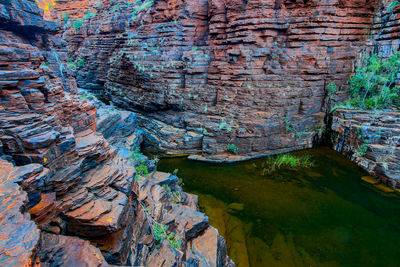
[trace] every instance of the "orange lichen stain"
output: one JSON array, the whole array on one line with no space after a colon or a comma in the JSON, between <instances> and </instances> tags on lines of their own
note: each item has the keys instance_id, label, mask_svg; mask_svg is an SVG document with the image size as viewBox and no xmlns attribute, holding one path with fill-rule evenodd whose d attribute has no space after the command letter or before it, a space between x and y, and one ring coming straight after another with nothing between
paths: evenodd
<instances>
[{"instance_id":1,"label":"orange lichen stain","mask_svg":"<svg viewBox=\"0 0 400 267\"><path fill-rule=\"evenodd\" d=\"M33 207L28 211L31 214L35 214L45 209L51 205L55 202L55 193L49 193L45 194L41 194L41 199L39 203Z\"/></svg>"},{"instance_id":2,"label":"orange lichen stain","mask_svg":"<svg viewBox=\"0 0 400 267\"><path fill-rule=\"evenodd\" d=\"M50 8L56 5L55 0L36 0L37 3L40 8L43 9L45 14L49 13Z\"/></svg>"}]
</instances>

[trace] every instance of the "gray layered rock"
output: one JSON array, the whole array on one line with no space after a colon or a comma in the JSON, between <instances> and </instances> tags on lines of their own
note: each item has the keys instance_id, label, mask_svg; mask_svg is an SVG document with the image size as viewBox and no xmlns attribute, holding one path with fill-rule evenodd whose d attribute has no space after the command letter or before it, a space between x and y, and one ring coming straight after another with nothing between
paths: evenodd
<instances>
[{"instance_id":1,"label":"gray layered rock","mask_svg":"<svg viewBox=\"0 0 400 267\"><path fill-rule=\"evenodd\" d=\"M345 155L351 160L366 170L371 174L392 187L400 187L400 112L392 110L381 111L357 110L346 110L340 109L335 111L332 116L332 138L333 148Z\"/></svg>"}]
</instances>

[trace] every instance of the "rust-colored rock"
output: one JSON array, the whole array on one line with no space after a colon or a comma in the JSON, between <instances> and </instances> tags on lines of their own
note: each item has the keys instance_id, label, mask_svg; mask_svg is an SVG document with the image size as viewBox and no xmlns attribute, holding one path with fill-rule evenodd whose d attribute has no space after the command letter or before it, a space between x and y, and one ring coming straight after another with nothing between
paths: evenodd
<instances>
[{"instance_id":1,"label":"rust-colored rock","mask_svg":"<svg viewBox=\"0 0 400 267\"><path fill-rule=\"evenodd\" d=\"M0 266L22 266L26 267L31 266L36 248L40 237L40 232L34 222L30 220L30 216L26 211L26 204L28 201L28 197L27 193L23 191L17 183L24 178L12 164L6 161L0 159L0 199L1 203L0 216ZM25 167L24 176L35 176L34 170L36 166L30 165Z\"/></svg>"},{"instance_id":2,"label":"rust-colored rock","mask_svg":"<svg viewBox=\"0 0 400 267\"><path fill-rule=\"evenodd\" d=\"M45 233L42 238L39 251L37 256L38 260L38 266L48 267L57 265L58 266L76 266L105 267L109 266L102 255L99 249L91 245L89 241L83 240L76 237L57 235Z\"/></svg>"},{"instance_id":3,"label":"rust-colored rock","mask_svg":"<svg viewBox=\"0 0 400 267\"><path fill-rule=\"evenodd\" d=\"M135 170L122 159L116 155L115 151L101 135L95 132L96 126L96 108L64 86L63 72L61 63L53 72L50 60L58 61L58 56L54 51L59 44L51 34L57 28L54 23L43 20L41 12L34 1L14 0L1 5L0 19L5 23L0 24L0 49L1 57L0 84L0 138L2 145L1 155L20 166L15 172L17 182L27 195L25 210L30 212L39 229L54 233L82 236L88 239L101 236L106 240L109 235L124 230L133 216L132 200L134 196L132 192ZM26 250L18 237L6 236L0 240L15 245L14 251L6 252L11 256L17 257L21 252L21 264L28 260L26 255L32 254L31 242L29 238L33 239L38 230L32 230L30 224L36 227L32 221L24 222L17 217L15 226L33 232L27 236ZM130 247L132 235L127 235L111 250L117 254L112 261L117 264L125 264L130 250L121 250L120 247ZM67 247L60 255L59 259L75 250L71 247ZM61 246L73 243L57 239ZM17 183L14 194L20 193ZM77 254L73 262L83 256ZM81 258L82 262L93 260ZM25 219L30 216L23 214ZM14 232L5 227L8 232ZM109 250L104 254L109 256ZM25 235L22 231L21 238Z\"/></svg>"},{"instance_id":4,"label":"rust-colored rock","mask_svg":"<svg viewBox=\"0 0 400 267\"><path fill-rule=\"evenodd\" d=\"M247 157L307 148L312 146L319 127L326 114L326 86L334 80L341 88L336 99L343 99L346 81L353 70L354 62L366 43L366 37L374 19L374 1L359 0L345 1L279 1L265 0L243 1L189 1L155 1L154 5L139 9L146 1L135 4L124 1L105 2L97 9L97 15L90 19L79 29L69 28L70 58L84 63L84 67L78 68L75 74L79 85L124 108L140 111L139 123L145 130L145 140L159 149L174 153L201 153L205 159L229 160L228 144L233 144L239 148L238 153Z\"/></svg>"},{"instance_id":5,"label":"rust-colored rock","mask_svg":"<svg viewBox=\"0 0 400 267\"><path fill-rule=\"evenodd\" d=\"M92 97L90 102L77 95L75 83L66 81L71 77L63 62L63 42L51 35L54 24L44 21L34 1L24 1L27 6L21 7L22 0L13 0L6 4L0 3L0 53L1 57L0 86L0 173L3 202L1 215L2 225L0 244L1 248L0 262L6 266L97 266L142 264L150 266L162 262L177 266L186 262L185 254L181 251L190 239L195 239L201 231L208 228L208 218L198 211L197 203L182 192L182 201L171 206L168 193L182 190L175 184L177 177L156 172L145 179L144 185L135 181L136 173L134 166L140 163L147 166L150 173L155 170L155 160L148 160L144 155L132 160L132 153L143 142L143 133L139 128L136 114L126 111L118 111L100 103ZM160 248L156 243L150 225L156 221L168 225L169 231L181 236L181 246L175 248L165 240ZM113 145L108 142L96 129L103 133ZM96 104L100 110L97 115ZM151 211L151 218L147 210Z\"/></svg>"}]
</instances>

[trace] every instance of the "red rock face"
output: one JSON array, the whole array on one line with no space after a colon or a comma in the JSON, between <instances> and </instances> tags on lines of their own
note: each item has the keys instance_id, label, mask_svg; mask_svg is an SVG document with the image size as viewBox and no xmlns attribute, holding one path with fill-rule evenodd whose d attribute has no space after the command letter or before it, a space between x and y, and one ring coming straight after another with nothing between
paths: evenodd
<instances>
[{"instance_id":1,"label":"red rock face","mask_svg":"<svg viewBox=\"0 0 400 267\"><path fill-rule=\"evenodd\" d=\"M1 203L0 220L2 226L0 232L0 251L1 249L0 260L2 266L22 266L26 267L31 266L33 259L35 250L40 237L40 233L34 222L30 220L30 215L26 212L20 212L25 209L25 204L28 200L27 194L19 186L17 182L21 177L17 174L18 170L10 163L1 159L0 160L0 186L1 194L0 199ZM23 173L29 177L32 173L28 170Z\"/></svg>"},{"instance_id":2,"label":"red rock face","mask_svg":"<svg viewBox=\"0 0 400 267\"><path fill-rule=\"evenodd\" d=\"M73 93L66 93L61 79L49 67L47 61L55 38L42 33L49 30L49 26L54 25L43 20L40 13L29 13L38 9L34 2L26 2L23 10L19 1L13 1L5 5L1 4L0 8L8 13L2 13L1 18L9 23L1 24L0 35L1 67L0 74L0 149L1 156L13 161L17 165L21 166L15 174L18 183L27 194L28 198L26 210L30 212L33 219L41 230L58 234L76 235L88 239L101 236L106 241L112 233L130 231L128 223L133 215L132 201L133 197L132 188L134 181L135 170L116 155L115 151L101 135L95 132L96 126L96 108ZM104 254L106 258L113 258L114 263L125 264L128 256L132 236L127 236L113 244ZM30 230L28 222L25 227L19 220L16 226ZM12 241L13 237L3 236L2 241ZM5 202L10 208L14 205ZM11 23L16 26L10 28ZM28 164L35 163L34 167Z\"/></svg>"},{"instance_id":3,"label":"red rock face","mask_svg":"<svg viewBox=\"0 0 400 267\"><path fill-rule=\"evenodd\" d=\"M381 56L386 57L390 55L395 51L399 50L400 44L400 37L398 33L400 29L399 18L400 20L400 8L398 7L390 6L392 1L384 0L379 3L371 32L372 37L369 46L370 50L381 55Z\"/></svg>"},{"instance_id":4,"label":"red rock face","mask_svg":"<svg viewBox=\"0 0 400 267\"><path fill-rule=\"evenodd\" d=\"M153 139L162 150L173 152L201 152L205 158L225 159L229 144L237 146L239 155L251 156L280 152L311 147L318 128L325 115L326 86L334 80L341 87L354 69L353 65L364 44L374 17L374 1L359 0L349 1L217 1L170 1L156 1L152 6L136 12L137 6L116 1L112 4L105 2L97 11L97 15L91 19L79 30L69 29L71 57L84 60L85 66L76 71L78 86L89 89L123 107L141 111L144 115L142 126L148 128L149 139ZM338 97L343 98L344 85Z\"/></svg>"},{"instance_id":5,"label":"red rock face","mask_svg":"<svg viewBox=\"0 0 400 267\"><path fill-rule=\"evenodd\" d=\"M40 8L44 10L44 18L50 20L58 20L62 22L69 18L69 19L74 18L72 19L80 18L84 17L88 11L93 11L93 7L101 1L95 0L84 0L86 1L78 0L62 0L58 1L54 0L35 0Z\"/></svg>"},{"instance_id":6,"label":"red rock face","mask_svg":"<svg viewBox=\"0 0 400 267\"><path fill-rule=\"evenodd\" d=\"M400 187L400 167L398 163L400 158L399 150L400 144L398 140L399 122L400 115L396 110L374 111L346 110L336 110L332 116L332 136L333 148L345 155L354 162L366 170L372 175L392 187ZM400 7L391 8L390 1L385 1L378 2L377 10L371 30L371 34L366 47L366 53L377 53L382 57L387 57L392 55L393 51L398 51L400 46L400 36L398 32L400 28ZM359 64L363 58L361 54L357 62Z\"/></svg>"},{"instance_id":7,"label":"red rock face","mask_svg":"<svg viewBox=\"0 0 400 267\"><path fill-rule=\"evenodd\" d=\"M69 76L62 63L63 41L51 35L58 29L56 24L44 21L34 1L14 0L0 4L0 186L2 207L0 213L2 228L0 232L0 266L87 266L130 265L157 266L166 262L171 266L194 264L201 266L214 261L218 254L218 266L235 266L226 255L225 244L217 231L209 226L207 215L198 211L197 198L184 193L176 183L178 178L170 174L154 172L154 163L141 154L140 163L151 175L144 177L137 176L132 153L142 142L142 135L138 128L136 114L126 111L118 111L101 103L101 113L96 123L96 100L86 95L77 96L75 82L68 82ZM196 240L206 229L219 242L211 242L206 255L187 246L189 240ZM167 230L157 245L153 227L161 222ZM111 146L108 142L96 129L103 132L115 146ZM166 240L172 235L176 237L174 246ZM180 198L172 202L172 194ZM92 99L90 104L84 97ZM201 238L196 243L203 244Z\"/></svg>"}]
</instances>

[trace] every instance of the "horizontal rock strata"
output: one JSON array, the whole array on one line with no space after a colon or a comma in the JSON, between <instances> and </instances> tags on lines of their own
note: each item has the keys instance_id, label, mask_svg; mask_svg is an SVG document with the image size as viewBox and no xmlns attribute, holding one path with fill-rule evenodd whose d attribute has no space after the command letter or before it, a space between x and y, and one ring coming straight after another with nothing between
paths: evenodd
<instances>
[{"instance_id":1,"label":"horizontal rock strata","mask_svg":"<svg viewBox=\"0 0 400 267\"><path fill-rule=\"evenodd\" d=\"M82 63L75 73L79 87L85 88L125 109L134 109L142 112L139 122L146 132L148 141L155 143L158 149L175 153L201 153L204 158L229 159L228 145L236 145L238 153L247 157L283 152L311 147L325 115L326 86L334 80L341 89L336 97L338 101L343 98L346 85L342 86L353 70L354 61L363 47L374 17L374 1L273 1L269 0L241 1L222 1L214 0L189 2L169 0L165 1L142 1L135 4L123 1L104 2L96 9L97 13L79 28L69 26L70 59ZM56 1L63 10L62 1Z\"/></svg>"},{"instance_id":2,"label":"horizontal rock strata","mask_svg":"<svg viewBox=\"0 0 400 267\"><path fill-rule=\"evenodd\" d=\"M339 109L334 112L332 118L332 140L334 149L340 152L365 169L372 175L379 178L387 184L393 187L400 187L400 112L390 111L368 111L346 110Z\"/></svg>"},{"instance_id":3,"label":"horizontal rock strata","mask_svg":"<svg viewBox=\"0 0 400 267\"><path fill-rule=\"evenodd\" d=\"M157 263L172 266L189 263L187 256L190 252L190 264L212 262L214 253L220 255L218 266L234 266L226 255L226 248L223 242L215 243L210 256L192 252L187 246L188 240L196 240L209 226L207 217L199 212L194 196L190 197L182 193L181 205L171 206L167 197L174 192L163 185L173 186L175 191L180 189L175 183L178 178L155 172L155 160L149 160L136 150L143 141L143 131L139 130L137 114L126 111L118 111L101 103L94 98L86 99L86 93L75 94L77 90L74 82L67 82L70 77L62 62L62 41L51 35L58 28L54 23L43 21L41 13L34 1L13 0L6 3L0 2L0 172L2 208L0 215L2 226L0 242L0 262L5 266L89 266L132 265L136 262L151 266L162 266ZM179 236L179 245L173 245L164 232L162 240L155 239L154 227L161 223L168 226L168 233ZM139 178L135 166L145 165L151 176ZM190 200L186 207L183 202L186 198ZM137 158L132 157L133 153L138 154ZM98 114L95 104L99 106ZM219 236L215 229L214 234Z\"/></svg>"}]
</instances>

